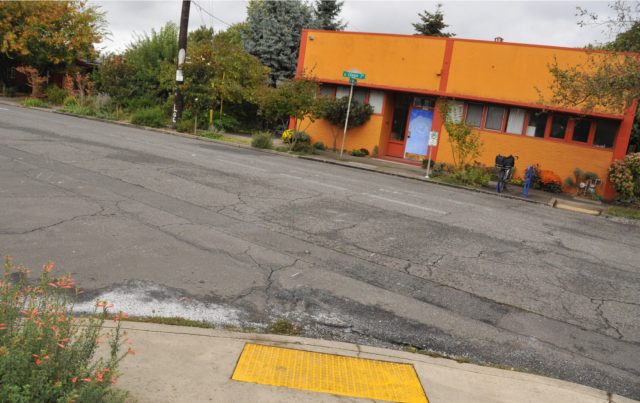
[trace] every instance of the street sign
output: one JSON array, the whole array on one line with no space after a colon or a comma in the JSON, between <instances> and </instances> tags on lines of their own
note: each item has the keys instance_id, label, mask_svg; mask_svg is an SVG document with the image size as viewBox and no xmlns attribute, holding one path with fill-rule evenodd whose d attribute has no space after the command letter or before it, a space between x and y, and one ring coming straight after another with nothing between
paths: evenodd
<instances>
[{"instance_id":1,"label":"street sign","mask_svg":"<svg viewBox=\"0 0 640 403\"><path fill-rule=\"evenodd\" d=\"M357 84L357 80L354 78L350 78L349 81L351 85L355 85Z\"/></svg>"},{"instance_id":2,"label":"street sign","mask_svg":"<svg viewBox=\"0 0 640 403\"><path fill-rule=\"evenodd\" d=\"M433 147L438 145L438 132L436 131L431 131L430 133L428 145Z\"/></svg>"},{"instance_id":3,"label":"street sign","mask_svg":"<svg viewBox=\"0 0 640 403\"><path fill-rule=\"evenodd\" d=\"M354 71L343 71L343 77L353 79L358 79L362 80L365 79L365 74L363 73L358 72Z\"/></svg>"}]
</instances>

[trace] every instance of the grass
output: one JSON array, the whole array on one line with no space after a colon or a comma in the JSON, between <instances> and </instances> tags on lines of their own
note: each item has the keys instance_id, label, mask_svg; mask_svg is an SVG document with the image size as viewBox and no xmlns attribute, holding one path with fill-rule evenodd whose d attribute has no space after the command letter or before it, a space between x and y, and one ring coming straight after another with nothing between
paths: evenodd
<instances>
[{"instance_id":1,"label":"grass","mask_svg":"<svg viewBox=\"0 0 640 403\"><path fill-rule=\"evenodd\" d=\"M223 135L218 139L220 140L231 143L238 144L250 145L251 143L251 139L233 137L225 135Z\"/></svg>"},{"instance_id":2,"label":"grass","mask_svg":"<svg viewBox=\"0 0 640 403\"><path fill-rule=\"evenodd\" d=\"M134 317L130 316L123 320L125 320L133 322L162 324L166 325L183 326L212 329L216 327L213 324L203 321L192 320L179 317L164 317L160 316L150 317Z\"/></svg>"},{"instance_id":3,"label":"grass","mask_svg":"<svg viewBox=\"0 0 640 403\"><path fill-rule=\"evenodd\" d=\"M296 335L300 334L301 328L288 321L289 320L281 319L273 323L270 327L269 325L268 331L271 333L285 335Z\"/></svg>"},{"instance_id":4,"label":"grass","mask_svg":"<svg viewBox=\"0 0 640 403\"><path fill-rule=\"evenodd\" d=\"M609 207L605 212L605 215L640 220L640 209L636 208L622 207L618 206Z\"/></svg>"},{"instance_id":5,"label":"grass","mask_svg":"<svg viewBox=\"0 0 640 403\"><path fill-rule=\"evenodd\" d=\"M43 108L48 106L45 102L37 98L24 98L26 99L22 100L22 105L26 107L39 107Z\"/></svg>"}]
</instances>

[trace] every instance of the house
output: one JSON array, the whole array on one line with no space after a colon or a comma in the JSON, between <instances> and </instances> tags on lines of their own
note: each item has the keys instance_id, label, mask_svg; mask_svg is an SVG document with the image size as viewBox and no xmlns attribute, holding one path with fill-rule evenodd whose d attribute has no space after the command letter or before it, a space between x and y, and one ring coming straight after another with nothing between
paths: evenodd
<instances>
[{"instance_id":1,"label":"house","mask_svg":"<svg viewBox=\"0 0 640 403\"><path fill-rule=\"evenodd\" d=\"M497 37L495 41L369 33L303 30L297 73L314 76L321 84L321 94L332 97L349 95L349 82L342 72L356 70L366 75L365 80L359 80L354 90L354 98L373 106L374 112L369 122L348 132L345 146L347 150L364 148L371 152L376 150L379 157L409 163L425 158L428 131L439 132L438 145L432 148L432 159L438 162L453 163L453 155L437 102L439 98L447 98L452 119L465 122L479 131L483 144L482 154L476 160L486 166L493 166L496 154L517 155L516 176L522 177L526 166L539 164L541 168L555 172L562 178L571 177L575 168L597 173L606 183L607 170L613 160L622 158L626 154L637 103L623 111L600 108L593 112L545 104L543 99L550 99L549 85L552 79L548 66L556 60L560 66L576 65L587 60L588 53L583 49L508 43ZM332 128L325 120L309 122L306 130L315 141L333 144Z\"/></svg>"}]
</instances>

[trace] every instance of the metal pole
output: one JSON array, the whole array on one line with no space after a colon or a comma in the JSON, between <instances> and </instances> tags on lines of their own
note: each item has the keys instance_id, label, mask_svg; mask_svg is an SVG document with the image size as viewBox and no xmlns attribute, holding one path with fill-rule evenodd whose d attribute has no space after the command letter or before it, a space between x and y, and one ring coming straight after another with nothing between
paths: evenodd
<instances>
[{"instance_id":1,"label":"metal pole","mask_svg":"<svg viewBox=\"0 0 640 403\"><path fill-rule=\"evenodd\" d=\"M348 105L346 116L343 133L342 144L340 153L340 157L342 160L345 143L347 129L349 116L350 112L350 109L355 81L354 79L351 83Z\"/></svg>"},{"instance_id":2,"label":"metal pole","mask_svg":"<svg viewBox=\"0 0 640 403\"><path fill-rule=\"evenodd\" d=\"M431 156L432 146L428 145L428 161L426 174L425 178L428 179L429 179L430 170L431 160Z\"/></svg>"},{"instance_id":3,"label":"metal pole","mask_svg":"<svg viewBox=\"0 0 640 403\"><path fill-rule=\"evenodd\" d=\"M182 64L184 64L186 56L188 27L190 7L190 0L183 0L182 5L178 43L178 58L176 72L176 86L174 104L172 118L172 128L175 128L177 123L181 118L184 106L183 96L180 90L183 82L184 81L182 69Z\"/></svg>"}]
</instances>

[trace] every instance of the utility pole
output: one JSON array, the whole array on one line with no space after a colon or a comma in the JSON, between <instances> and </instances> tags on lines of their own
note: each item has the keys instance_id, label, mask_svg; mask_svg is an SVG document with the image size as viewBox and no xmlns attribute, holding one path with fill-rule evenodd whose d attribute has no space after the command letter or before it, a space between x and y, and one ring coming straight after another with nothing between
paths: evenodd
<instances>
[{"instance_id":1,"label":"utility pole","mask_svg":"<svg viewBox=\"0 0 640 403\"><path fill-rule=\"evenodd\" d=\"M181 118L184 104L181 89L184 79L182 68L186 58L187 40L190 8L190 0L183 0L182 5L178 43L178 58L176 72L176 86L174 104L172 118L172 127L175 128L177 123Z\"/></svg>"}]
</instances>

